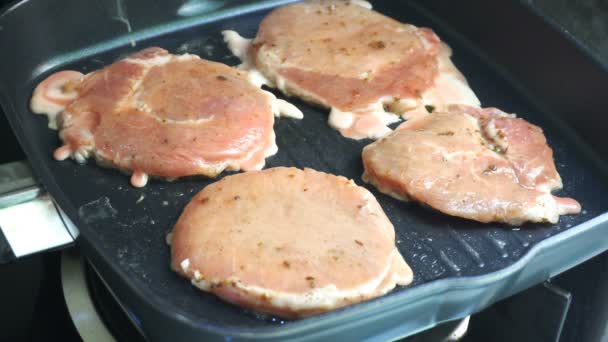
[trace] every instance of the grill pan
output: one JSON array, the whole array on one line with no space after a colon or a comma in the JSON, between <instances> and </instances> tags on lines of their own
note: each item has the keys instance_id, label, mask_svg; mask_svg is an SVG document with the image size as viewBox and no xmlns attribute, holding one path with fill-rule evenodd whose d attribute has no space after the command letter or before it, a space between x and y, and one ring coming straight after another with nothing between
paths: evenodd
<instances>
[{"instance_id":1,"label":"grill pan","mask_svg":"<svg viewBox=\"0 0 608 342\"><path fill-rule=\"evenodd\" d=\"M240 309L197 290L169 269L169 251L164 238L193 194L214 180L193 177L170 182L152 180L144 190L130 187L127 176L115 170L100 168L93 163L55 162L50 153L60 144L55 132L47 129L45 117L33 115L27 107L34 86L50 73L63 69L75 69L85 73L102 67L134 51L156 45L177 53L188 52L232 65L239 63L222 42L220 30L233 28L244 36L253 37L260 21L270 8L290 1L263 1L252 4L245 1L64 1L60 7L50 2L29 0L6 9L0 16L0 103L39 180L81 232L76 243L148 339L318 340L332 338L382 340L406 336L444 321L460 318L557 274L608 249L608 178L605 165L606 145L601 144L607 121L601 110L608 107L608 99L599 85L608 83L608 70L574 41L527 4L515 2L375 1L375 9L399 20L433 28L454 50L453 61L466 76L484 106L495 106L531 121L544 129L565 187L558 195L574 197L584 206L581 215L563 217L557 225L531 224L515 227L498 224L481 224L447 216L412 203L402 203L381 194L361 181L361 149L370 142L346 139L327 126L327 112L290 98L306 114L302 121L280 118L275 124L279 153L267 160L267 166L303 166L348 177L372 190L396 228L398 247L415 273L413 285L395 290L381 298L303 320L286 321Z\"/></svg>"}]
</instances>

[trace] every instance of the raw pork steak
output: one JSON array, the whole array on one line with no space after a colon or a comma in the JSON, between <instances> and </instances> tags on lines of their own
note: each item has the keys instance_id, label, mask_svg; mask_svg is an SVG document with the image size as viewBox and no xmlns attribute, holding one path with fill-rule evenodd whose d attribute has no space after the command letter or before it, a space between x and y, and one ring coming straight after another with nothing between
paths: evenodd
<instances>
[{"instance_id":1,"label":"raw pork steak","mask_svg":"<svg viewBox=\"0 0 608 342\"><path fill-rule=\"evenodd\" d=\"M429 29L401 23L371 10L371 5L363 1L308 1L278 8L270 13L261 23L257 35L253 41L240 37L235 31L224 31L224 37L233 53L243 61L242 68L254 71L258 81L278 88L284 92L331 109L329 124L345 136L357 139L366 138L379 138L391 131L386 125L398 121L400 114L407 117L427 113L425 107L440 110L447 104L466 104L479 107L479 102L462 75L450 61L451 50Z\"/></svg>"},{"instance_id":2,"label":"raw pork steak","mask_svg":"<svg viewBox=\"0 0 608 342\"><path fill-rule=\"evenodd\" d=\"M348 179L312 170L281 167L229 176L206 187L191 200L179 219L170 238L173 269L191 280L193 285L210 292L227 301L248 308L289 318L306 316L334 309L382 295L399 285L408 285L412 280L412 272L396 248L394 228L371 193Z\"/></svg>"},{"instance_id":3,"label":"raw pork steak","mask_svg":"<svg viewBox=\"0 0 608 342\"><path fill-rule=\"evenodd\" d=\"M30 102L33 112L48 114L50 128L59 128L59 135L64 145L54 152L55 159L61 160L71 157L82 163L92 155L102 164L132 172L131 184L138 187L145 185L149 175L171 178L194 175L215 176L224 170L257 170L263 167L266 158L277 152L273 128L274 114L285 112L297 115L298 110L249 82L247 72L234 69L222 64L203 60L194 55L173 55L160 48L149 48L97 71L84 75L75 71L62 71L52 75L38 85Z\"/></svg>"},{"instance_id":4,"label":"raw pork steak","mask_svg":"<svg viewBox=\"0 0 608 342\"><path fill-rule=\"evenodd\" d=\"M569 198L561 198L551 195L551 190L562 188L562 182L554 164L552 150L547 144L542 130L526 121L493 108L484 109L462 106L454 106L443 112L438 112L404 123L392 134L365 147L363 151L364 172L363 179L374 185L381 191L399 199L410 199L420 202L447 214L484 222L498 221L516 225L525 221L557 223L560 215L579 213L581 209L579 203Z\"/></svg>"}]
</instances>

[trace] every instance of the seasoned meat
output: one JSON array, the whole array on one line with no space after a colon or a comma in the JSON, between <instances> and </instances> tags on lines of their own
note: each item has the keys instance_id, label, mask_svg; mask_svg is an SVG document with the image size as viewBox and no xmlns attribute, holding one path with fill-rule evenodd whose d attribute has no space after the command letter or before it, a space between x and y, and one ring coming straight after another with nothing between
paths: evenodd
<instances>
[{"instance_id":1,"label":"seasoned meat","mask_svg":"<svg viewBox=\"0 0 608 342\"><path fill-rule=\"evenodd\" d=\"M417 201L450 215L486 222L496 221L517 224L527 221L556 223L560 215L575 214L581 211L580 204L571 198L562 198L551 195L551 191L562 187L562 182L554 164L552 150L547 144L541 128L494 108L482 109L464 106L453 106L443 112L439 112L404 123L392 134L365 147L363 151L364 172L363 180L374 185L381 191L399 199L409 199Z\"/></svg>"},{"instance_id":2,"label":"seasoned meat","mask_svg":"<svg viewBox=\"0 0 608 342\"><path fill-rule=\"evenodd\" d=\"M467 104L476 106L480 103L468 86L466 81L450 60L451 50L429 29L401 23L371 10L364 1L308 1L278 8L270 13L261 23L257 34L253 42L240 37L235 31L225 31L224 36L231 50L244 61L242 68L256 71L259 81L278 88L284 92L331 109L329 124L345 136L357 139L366 138L378 138L391 131L386 125L398 121L400 115L426 114L425 106L439 109L447 103Z\"/></svg>"},{"instance_id":3,"label":"seasoned meat","mask_svg":"<svg viewBox=\"0 0 608 342\"><path fill-rule=\"evenodd\" d=\"M38 85L31 100L31 107L34 112L49 114L49 127L59 127L59 135L64 144L54 152L55 159L61 160L71 157L82 163L91 155L103 164L132 172L131 182L135 186L144 186L149 175L171 178L193 175L215 176L224 170L254 170L263 168L265 158L277 152L273 127L273 113L294 110L287 103L276 100L274 96L249 82L247 72L234 69L222 64L203 60L194 55L172 55L160 48L148 48L86 76L74 71L62 71L51 76Z\"/></svg>"},{"instance_id":4,"label":"seasoned meat","mask_svg":"<svg viewBox=\"0 0 608 342\"><path fill-rule=\"evenodd\" d=\"M230 176L206 187L191 200L180 217L171 235L171 265L176 272L191 280L192 284L229 302L251 309L289 318L302 317L334 309L382 295L399 285L408 285L412 279L412 273L395 246L395 233L392 225L371 193L348 179L312 170L280 167Z\"/></svg>"}]
</instances>

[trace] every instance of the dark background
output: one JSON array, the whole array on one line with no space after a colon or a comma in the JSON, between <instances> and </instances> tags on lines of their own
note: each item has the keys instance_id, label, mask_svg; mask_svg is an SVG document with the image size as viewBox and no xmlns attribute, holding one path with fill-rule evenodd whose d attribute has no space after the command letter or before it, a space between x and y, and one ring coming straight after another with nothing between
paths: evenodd
<instances>
[{"instance_id":1,"label":"dark background","mask_svg":"<svg viewBox=\"0 0 608 342\"><path fill-rule=\"evenodd\" d=\"M552 18L569 34L575 37L589 47L597 58L608 64L608 1L604 0L529 0L524 2L530 3L538 9Z\"/></svg>"}]
</instances>

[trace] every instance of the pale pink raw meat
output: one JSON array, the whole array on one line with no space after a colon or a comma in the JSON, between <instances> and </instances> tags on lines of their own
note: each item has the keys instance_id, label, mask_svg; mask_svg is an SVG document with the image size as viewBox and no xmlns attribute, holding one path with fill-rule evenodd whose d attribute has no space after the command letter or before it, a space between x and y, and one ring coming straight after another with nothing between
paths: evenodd
<instances>
[{"instance_id":1,"label":"pale pink raw meat","mask_svg":"<svg viewBox=\"0 0 608 342\"><path fill-rule=\"evenodd\" d=\"M81 162L91 155L103 164L132 172L133 186L144 186L148 175L172 178L194 175L215 176L224 170L254 170L263 168L265 158L277 152L273 127L273 97L249 82L247 72L234 69L222 64L203 60L194 55L173 55L160 48L148 48L100 70L84 75L70 71L63 71L50 76L37 87L31 101L32 110L46 114L59 111L59 134L64 145L56 150L54 157L59 160L72 157Z\"/></svg>"},{"instance_id":2,"label":"pale pink raw meat","mask_svg":"<svg viewBox=\"0 0 608 342\"><path fill-rule=\"evenodd\" d=\"M385 294L397 285L408 285L412 280L412 272L395 247L395 234L393 226L372 194L345 178L312 170L280 167L228 176L206 187L191 200L180 217L170 237L173 270L191 280L192 284L229 302L248 308L289 318L308 316L359 302Z\"/></svg>"},{"instance_id":3,"label":"pale pink raw meat","mask_svg":"<svg viewBox=\"0 0 608 342\"><path fill-rule=\"evenodd\" d=\"M381 191L399 199L417 201L450 215L486 222L498 221L513 224L520 224L526 221L556 223L561 215L580 213L581 206L575 199L552 196L550 191L561 188L562 182L554 164L552 151L539 127L494 108L482 109L465 106L453 106L444 111L435 113L404 123L392 134L365 147L362 154L364 166L363 180L374 185Z\"/></svg>"},{"instance_id":4,"label":"pale pink raw meat","mask_svg":"<svg viewBox=\"0 0 608 342\"><path fill-rule=\"evenodd\" d=\"M445 102L474 105L480 105L464 78L450 61L451 51L447 45L442 43L432 30L402 23L350 1L306 1L277 8L265 17L254 40L249 44L232 31L224 32L225 38L233 52L243 60L243 68L256 70L266 78L269 85L277 87L284 92L331 109L329 124L345 136L356 139L367 138L378 138L391 131L386 125L399 120L399 115L409 117L419 114L426 114L425 105L431 105L438 109L444 106Z\"/></svg>"}]
</instances>

